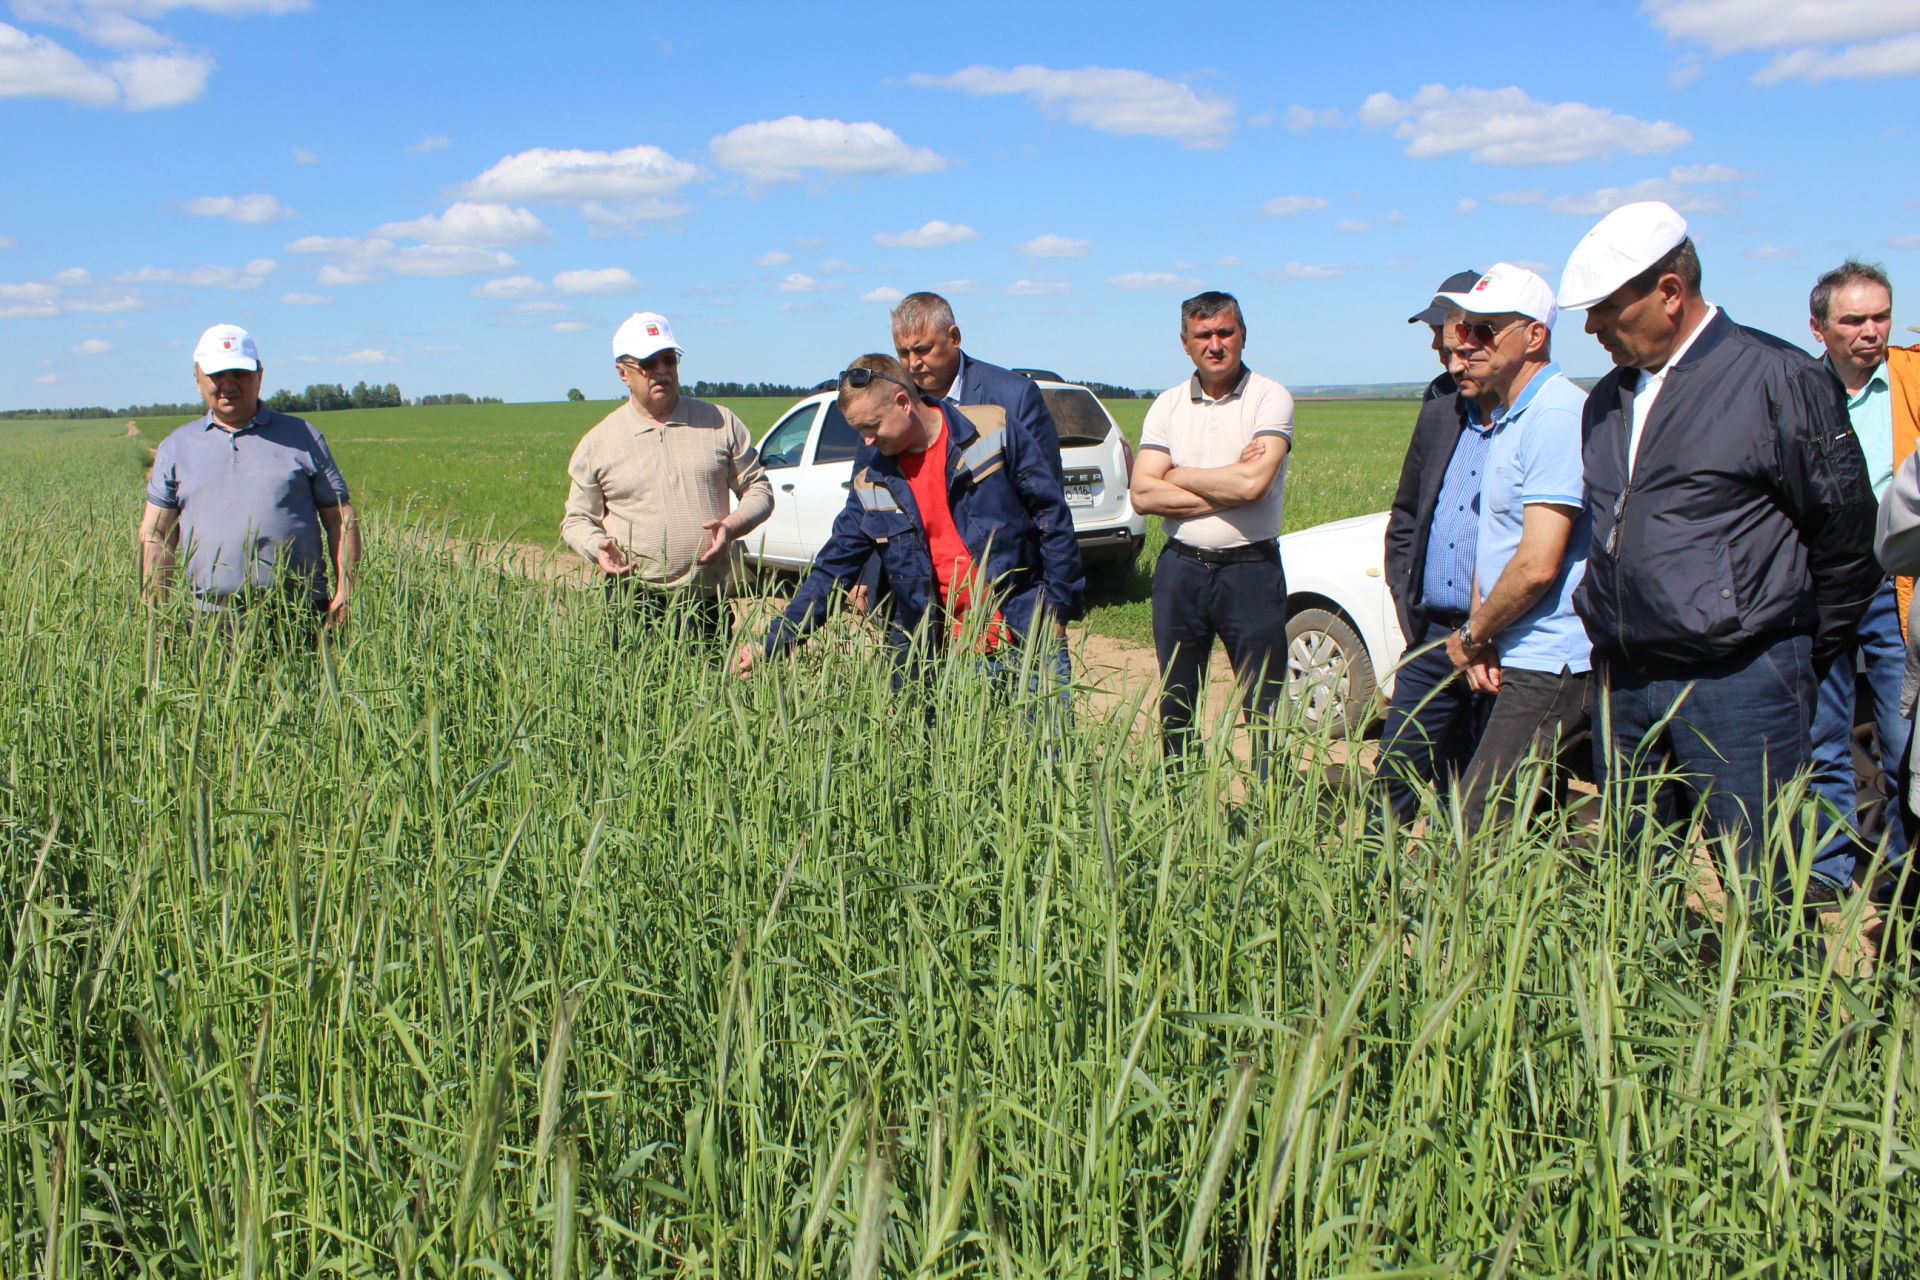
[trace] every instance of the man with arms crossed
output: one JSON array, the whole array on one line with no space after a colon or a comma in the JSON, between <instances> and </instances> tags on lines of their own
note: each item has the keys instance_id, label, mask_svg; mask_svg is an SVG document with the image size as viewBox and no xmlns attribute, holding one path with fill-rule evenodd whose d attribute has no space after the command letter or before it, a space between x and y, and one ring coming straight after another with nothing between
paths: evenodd
<instances>
[{"instance_id":1,"label":"man with arms crossed","mask_svg":"<svg viewBox=\"0 0 1920 1280\"><path fill-rule=\"evenodd\" d=\"M1530 752L1554 762L1563 743L1586 727L1591 646L1571 599L1585 568L1590 534L1583 504L1580 418L1587 395L1564 375L1551 356L1551 330L1557 311L1548 282L1531 271L1499 262L1466 291L1441 295L1462 310L1452 336L1465 357L1456 376L1466 397L1482 391L1498 405L1490 414L1477 402L1467 410L1475 428L1484 422L1490 431L1477 539L1474 600L1468 619L1447 639L1447 656L1476 689L1494 696L1492 709L1465 775L1464 816L1469 829L1479 826L1489 792L1500 788ZM1555 767L1554 800L1564 797L1564 781Z\"/></svg>"},{"instance_id":2,"label":"man with arms crossed","mask_svg":"<svg viewBox=\"0 0 1920 1280\"><path fill-rule=\"evenodd\" d=\"M1890 281L1880 268L1851 259L1820 277L1810 295L1810 327L1825 349L1824 360L1845 389L1849 422L1859 441L1875 497L1883 500L1900 464L1915 449L1915 405L1920 403L1920 348L1888 348L1892 306ZM1815 874L1836 887L1848 887L1854 874L1858 812L1851 742L1857 715L1856 655L1863 659L1888 782L1897 780L1910 729L1901 700L1907 653L1901 625L1904 592L1888 577L1874 594L1854 636L1821 682L1813 727L1814 787L1845 819L1814 865ZM1897 867L1907 846L1897 784L1884 815L1889 856Z\"/></svg>"},{"instance_id":3,"label":"man with arms crossed","mask_svg":"<svg viewBox=\"0 0 1920 1280\"><path fill-rule=\"evenodd\" d=\"M1014 646L1024 641L1049 644L1056 674L1065 674L1064 622L1079 615L1083 587L1078 548L1060 484L1029 433L1009 427L997 408L976 406L970 419L949 401L935 400L911 382L907 370L890 355L863 355L841 374L837 404L865 446L849 484L848 499L810 573L759 649L743 644L734 657L735 674L748 675L764 654L786 652L825 621L833 589L849 587L872 557L880 557L893 586L887 638L902 659L918 658L963 640L996 664L1005 666Z\"/></svg>"},{"instance_id":4,"label":"man with arms crossed","mask_svg":"<svg viewBox=\"0 0 1920 1280\"><path fill-rule=\"evenodd\" d=\"M193 350L195 379L209 413L169 434L156 449L140 531L143 596L157 602L170 580L180 543L187 548L186 574L197 611L232 616L228 611L283 606L296 638L310 637L315 622L334 627L346 621L362 542L346 486L322 434L304 420L264 408L259 398L264 370L255 341L243 328L222 324L206 329ZM334 571L328 592L327 561Z\"/></svg>"},{"instance_id":5,"label":"man with arms crossed","mask_svg":"<svg viewBox=\"0 0 1920 1280\"><path fill-rule=\"evenodd\" d=\"M1754 865L1754 849L1766 847L1767 807L1781 787L1809 768L1816 679L1837 656L1881 580L1872 552L1874 505L1858 440L1848 427L1840 384L1803 352L1772 336L1737 324L1702 296L1700 263L1682 216L1662 202L1637 202L1606 215L1576 247L1564 270L1558 303L1587 313L1586 325L1617 366L1589 395L1583 418L1585 481L1594 526L1588 564L1574 603L1595 645L1595 759L1598 775L1634 804L1665 759L1680 771L1712 834L1730 834L1756 892L1789 888L1790 868ZM1674 786L1657 796L1660 820L1678 818ZM1832 886L1808 884L1803 904L1831 900Z\"/></svg>"},{"instance_id":6,"label":"man with arms crossed","mask_svg":"<svg viewBox=\"0 0 1920 1280\"><path fill-rule=\"evenodd\" d=\"M1181 341L1196 370L1190 378L1160 394L1146 415L1130 491L1135 510L1164 517L1167 541L1154 572L1151 613L1162 682L1160 707L1163 747L1169 760L1184 754L1191 744L1195 699L1216 636L1224 643L1243 692L1243 708L1258 724L1270 721L1284 687L1287 614L1285 581L1277 544L1282 517L1284 473L1292 432L1292 396L1280 383L1245 367L1245 323L1235 297L1210 290L1181 303Z\"/></svg>"},{"instance_id":7,"label":"man with arms crossed","mask_svg":"<svg viewBox=\"0 0 1920 1280\"><path fill-rule=\"evenodd\" d=\"M1416 421L1388 519L1383 563L1407 647L1397 667L1379 744L1379 773L1387 804L1402 823L1417 812L1419 783L1442 784L1466 766L1478 743L1491 700L1456 672L1442 642L1467 621L1470 609L1482 487L1495 397L1476 383L1480 414L1470 419L1467 409L1476 402L1458 388L1450 368L1461 356L1449 343L1446 323L1453 309L1439 294L1470 289L1482 276L1471 270L1447 277L1426 308L1408 319L1429 324L1444 371L1429 386Z\"/></svg>"},{"instance_id":8,"label":"man with arms crossed","mask_svg":"<svg viewBox=\"0 0 1920 1280\"><path fill-rule=\"evenodd\" d=\"M620 645L622 613L687 626L706 644L723 643L729 633L726 600L731 564L728 547L763 522L772 511L772 491L743 422L728 409L680 395L678 369L683 354L665 317L645 311L631 316L613 336L615 371L630 395L580 440L569 462L570 491L560 531L568 545L603 571L616 647ZM729 513L729 491L740 499Z\"/></svg>"}]
</instances>

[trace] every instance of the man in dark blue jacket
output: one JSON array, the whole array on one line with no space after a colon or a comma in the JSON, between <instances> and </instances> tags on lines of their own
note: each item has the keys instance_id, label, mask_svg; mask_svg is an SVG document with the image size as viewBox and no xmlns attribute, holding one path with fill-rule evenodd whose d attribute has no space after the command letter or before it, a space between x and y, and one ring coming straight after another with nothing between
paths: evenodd
<instances>
[{"instance_id":1,"label":"man in dark blue jacket","mask_svg":"<svg viewBox=\"0 0 1920 1280\"><path fill-rule=\"evenodd\" d=\"M838 405L865 445L851 480L847 501L800 591L767 633L761 652L784 652L820 625L828 613L832 590L852 585L871 556L879 556L891 585L890 642L902 656L930 651L961 639L994 658L1022 641L1053 644L1056 669L1064 657L1065 623L1080 615L1083 578L1072 523L1059 482L1029 433L1010 427L997 410L975 409L972 418L922 393L892 356L863 355L841 377ZM740 647L733 667L738 675L750 673L760 655L751 645Z\"/></svg>"},{"instance_id":2,"label":"man in dark blue jacket","mask_svg":"<svg viewBox=\"0 0 1920 1280\"><path fill-rule=\"evenodd\" d=\"M1757 891L1788 889L1787 866L1752 867L1770 805L1782 787L1809 769L1817 677L1840 651L1881 580L1872 552L1875 507L1859 443L1851 432L1839 383L1802 351L1768 334L1740 326L1702 297L1699 260L1680 214L1661 202L1641 202L1613 211L1587 234L1567 261L1558 301L1562 309L1587 311L1586 326L1617 365L1585 402L1583 460L1593 542L1575 606L1596 646L1595 767L1624 803L1644 801L1648 777L1671 768L1685 781L1655 797L1658 819L1679 819L1676 789L1703 805L1709 832L1730 835ZM1818 881L1805 887L1805 904L1834 900L1839 887Z\"/></svg>"}]
</instances>

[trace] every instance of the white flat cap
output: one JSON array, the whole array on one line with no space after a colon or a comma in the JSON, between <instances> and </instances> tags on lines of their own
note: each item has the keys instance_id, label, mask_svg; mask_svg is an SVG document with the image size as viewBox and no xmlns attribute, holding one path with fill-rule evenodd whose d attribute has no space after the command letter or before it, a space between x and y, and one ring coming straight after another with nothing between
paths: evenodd
<instances>
[{"instance_id":1,"label":"white flat cap","mask_svg":"<svg viewBox=\"0 0 1920 1280\"><path fill-rule=\"evenodd\" d=\"M1458 292L1443 292L1438 295L1469 313L1488 315L1515 313L1553 327L1557 313L1553 292L1546 281L1533 271L1502 261L1494 265L1468 288Z\"/></svg>"},{"instance_id":2,"label":"white flat cap","mask_svg":"<svg viewBox=\"0 0 1920 1280\"><path fill-rule=\"evenodd\" d=\"M1677 211L1662 201L1627 203L1602 218L1575 247L1564 268L1557 302L1562 309L1583 310L1596 305L1637 275L1654 265L1687 238L1687 222Z\"/></svg>"}]
</instances>

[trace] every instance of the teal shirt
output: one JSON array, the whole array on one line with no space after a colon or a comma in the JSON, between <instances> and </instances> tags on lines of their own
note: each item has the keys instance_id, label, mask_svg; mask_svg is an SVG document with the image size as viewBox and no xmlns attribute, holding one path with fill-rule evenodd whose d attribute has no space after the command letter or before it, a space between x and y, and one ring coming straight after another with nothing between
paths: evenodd
<instances>
[{"instance_id":1,"label":"teal shirt","mask_svg":"<svg viewBox=\"0 0 1920 1280\"><path fill-rule=\"evenodd\" d=\"M1850 423L1861 446L1876 499L1883 498L1892 480L1893 468L1892 411L1887 365L1883 360L1858 395L1848 394L1847 403Z\"/></svg>"}]
</instances>

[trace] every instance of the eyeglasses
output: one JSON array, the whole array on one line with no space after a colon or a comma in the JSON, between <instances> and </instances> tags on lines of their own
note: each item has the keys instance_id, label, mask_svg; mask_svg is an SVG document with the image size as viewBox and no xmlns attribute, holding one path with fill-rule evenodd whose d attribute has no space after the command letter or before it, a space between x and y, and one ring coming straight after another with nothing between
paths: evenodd
<instances>
[{"instance_id":1,"label":"eyeglasses","mask_svg":"<svg viewBox=\"0 0 1920 1280\"><path fill-rule=\"evenodd\" d=\"M1453 327L1454 336L1460 345L1481 348L1493 346L1500 337L1517 326L1532 322L1523 316L1497 329L1487 322L1466 323L1457 321Z\"/></svg>"},{"instance_id":2,"label":"eyeglasses","mask_svg":"<svg viewBox=\"0 0 1920 1280\"><path fill-rule=\"evenodd\" d=\"M851 368L842 371L837 378L841 385L861 390L877 379L889 382L907 391L911 397L917 397L919 393L916 389L886 374L864 368Z\"/></svg>"},{"instance_id":3,"label":"eyeglasses","mask_svg":"<svg viewBox=\"0 0 1920 1280\"><path fill-rule=\"evenodd\" d=\"M630 356L621 357L617 363L646 372L651 372L664 368L677 368L680 357L677 351L669 348L658 352L644 359Z\"/></svg>"}]
</instances>

